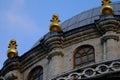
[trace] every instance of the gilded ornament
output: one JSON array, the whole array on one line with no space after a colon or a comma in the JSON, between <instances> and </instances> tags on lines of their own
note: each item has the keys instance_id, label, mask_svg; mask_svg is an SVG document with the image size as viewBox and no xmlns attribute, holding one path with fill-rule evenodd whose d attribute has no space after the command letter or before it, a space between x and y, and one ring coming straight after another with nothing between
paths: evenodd
<instances>
[{"instance_id":1,"label":"gilded ornament","mask_svg":"<svg viewBox=\"0 0 120 80\"><path fill-rule=\"evenodd\" d=\"M102 0L102 3L101 14L109 14L114 12L114 10L112 6L110 5L111 1L112 0Z\"/></svg>"},{"instance_id":2,"label":"gilded ornament","mask_svg":"<svg viewBox=\"0 0 120 80\"><path fill-rule=\"evenodd\" d=\"M8 58L10 58L18 56L18 51L16 50L17 48L16 40L11 40L8 47L9 48L7 52L7 53Z\"/></svg>"},{"instance_id":3,"label":"gilded ornament","mask_svg":"<svg viewBox=\"0 0 120 80\"><path fill-rule=\"evenodd\" d=\"M56 14L55 13L50 21L52 22L49 29L51 31L62 30L60 25L59 22L60 22L59 18L60 17Z\"/></svg>"}]
</instances>

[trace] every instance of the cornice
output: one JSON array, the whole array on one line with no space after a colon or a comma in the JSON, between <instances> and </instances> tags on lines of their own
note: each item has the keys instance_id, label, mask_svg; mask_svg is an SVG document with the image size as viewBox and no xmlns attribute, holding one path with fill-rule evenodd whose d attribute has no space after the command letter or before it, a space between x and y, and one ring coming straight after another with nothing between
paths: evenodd
<instances>
[{"instance_id":1,"label":"cornice","mask_svg":"<svg viewBox=\"0 0 120 80\"><path fill-rule=\"evenodd\" d=\"M112 14L109 14L105 15L101 15L101 18L100 19L95 21L96 26L98 30L101 34L102 35L109 31L112 31L117 33L118 31L119 33L120 25L120 19L114 15Z\"/></svg>"},{"instance_id":2,"label":"cornice","mask_svg":"<svg viewBox=\"0 0 120 80\"><path fill-rule=\"evenodd\" d=\"M18 60L20 60L18 56L16 57L7 59L4 63L4 65L2 69L1 68L1 73L3 76L7 73L13 70L17 70L21 71L21 62Z\"/></svg>"},{"instance_id":3,"label":"cornice","mask_svg":"<svg viewBox=\"0 0 120 80\"><path fill-rule=\"evenodd\" d=\"M108 40L109 39L113 39L117 41L119 41L119 36L115 35L105 35L107 36L103 36L101 39L101 42L102 44Z\"/></svg>"}]
</instances>

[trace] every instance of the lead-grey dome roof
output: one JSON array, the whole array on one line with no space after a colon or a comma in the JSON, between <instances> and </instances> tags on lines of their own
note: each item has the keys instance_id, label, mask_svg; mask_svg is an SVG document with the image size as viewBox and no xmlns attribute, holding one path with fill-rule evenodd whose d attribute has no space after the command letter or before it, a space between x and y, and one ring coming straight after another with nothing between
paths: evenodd
<instances>
[{"instance_id":1,"label":"lead-grey dome roof","mask_svg":"<svg viewBox=\"0 0 120 80\"><path fill-rule=\"evenodd\" d=\"M96 7L98 8L94 8L81 13L65 21L61 24L62 27L64 32L71 30L75 28L76 28L87 25L93 23L94 23L95 20L99 19L100 12L100 8L102 7ZM114 14L116 15L120 15L120 0L119 2L115 2L111 4L113 6L114 10Z\"/></svg>"},{"instance_id":2,"label":"lead-grey dome roof","mask_svg":"<svg viewBox=\"0 0 120 80\"><path fill-rule=\"evenodd\" d=\"M98 8L94 8L83 12L77 15L76 15L69 19L65 21L61 24L63 31L64 32L74 29L80 27L90 24L94 23L94 21L99 19L100 13L100 8L102 7L96 7ZM115 12L113 13L116 15L120 15L120 1L118 2L116 2L112 3L112 5L114 9ZM40 38L33 46L34 47L38 45L39 43L40 45L40 42L44 37Z\"/></svg>"}]
</instances>

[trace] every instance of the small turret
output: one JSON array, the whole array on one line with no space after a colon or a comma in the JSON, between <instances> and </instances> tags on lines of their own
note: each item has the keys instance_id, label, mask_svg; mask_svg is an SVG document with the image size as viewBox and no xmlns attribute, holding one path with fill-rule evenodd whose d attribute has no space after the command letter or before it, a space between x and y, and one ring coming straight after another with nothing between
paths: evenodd
<instances>
[{"instance_id":1,"label":"small turret","mask_svg":"<svg viewBox=\"0 0 120 80\"><path fill-rule=\"evenodd\" d=\"M102 0L102 3L101 14L109 14L114 12L114 10L112 6L110 5L111 1L112 0Z\"/></svg>"},{"instance_id":2,"label":"small turret","mask_svg":"<svg viewBox=\"0 0 120 80\"><path fill-rule=\"evenodd\" d=\"M62 30L60 25L59 22L60 22L59 18L57 14L54 14L52 18L52 20L49 20L52 22L49 29L51 31Z\"/></svg>"},{"instance_id":3,"label":"small turret","mask_svg":"<svg viewBox=\"0 0 120 80\"><path fill-rule=\"evenodd\" d=\"M18 51L16 50L17 48L16 40L11 40L8 47L9 48L7 52L7 57L10 58L18 56Z\"/></svg>"}]
</instances>

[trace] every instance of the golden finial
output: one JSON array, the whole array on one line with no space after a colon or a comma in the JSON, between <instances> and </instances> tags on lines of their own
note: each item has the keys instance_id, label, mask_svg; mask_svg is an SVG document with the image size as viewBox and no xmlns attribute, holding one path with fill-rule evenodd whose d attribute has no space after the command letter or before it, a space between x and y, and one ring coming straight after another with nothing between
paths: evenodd
<instances>
[{"instance_id":1,"label":"golden finial","mask_svg":"<svg viewBox=\"0 0 120 80\"><path fill-rule=\"evenodd\" d=\"M18 51L16 50L17 48L16 40L12 39L9 44L8 49L9 47L7 54L8 58L14 57L18 56Z\"/></svg>"},{"instance_id":2,"label":"golden finial","mask_svg":"<svg viewBox=\"0 0 120 80\"><path fill-rule=\"evenodd\" d=\"M110 5L111 1L112 0L102 0L102 3L101 14L107 14L115 12L114 11L113 7Z\"/></svg>"},{"instance_id":3,"label":"golden finial","mask_svg":"<svg viewBox=\"0 0 120 80\"><path fill-rule=\"evenodd\" d=\"M111 0L102 0L102 5L110 4L111 2Z\"/></svg>"},{"instance_id":4,"label":"golden finial","mask_svg":"<svg viewBox=\"0 0 120 80\"><path fill-rule=\"evenodd\" d=\"M60 22L59 17L57 14L54 14L52 18L52 20L49 20L52 22L49 29L51 31L62 30L60 25L59 22Z\"/></svg>"}]
</instances>

